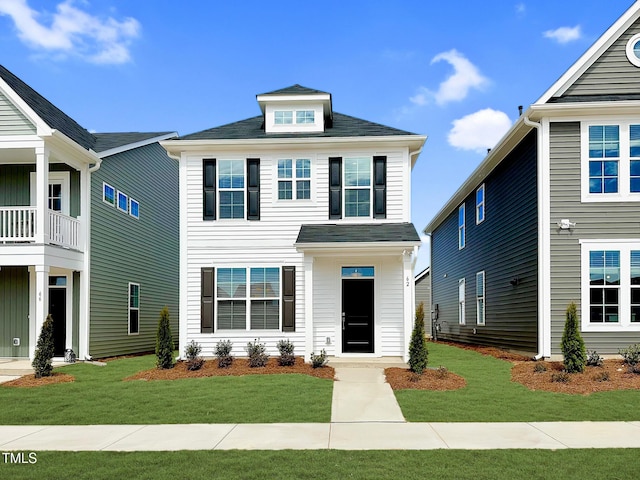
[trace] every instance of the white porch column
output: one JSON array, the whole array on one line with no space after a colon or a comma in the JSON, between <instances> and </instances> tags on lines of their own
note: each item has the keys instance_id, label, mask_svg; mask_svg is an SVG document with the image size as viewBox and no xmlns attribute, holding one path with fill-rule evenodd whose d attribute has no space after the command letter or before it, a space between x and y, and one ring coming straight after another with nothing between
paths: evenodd
<instances>
[{"instance_id":1,"label":"white porch column","mask_svg":"<svg viewBox=\"0 0 640 480\"><path fill-rule=\"evenodd\" d=\"M35 148L36 158L36 224L36 230L35 241L39 244L45 244L48 240L48 188L49 152L47 148L43 146Z\"/></svg>"},{"instance_id":2,"label":"white porch column","mask_svg":"<svg viewBox=\"0 0 640 480\"><path fill-rule=\"evenodd\" d=\"M313 349L314 338L313 331L313 269L314 257L307 254L304 255L304 302L305 306L304 310L305 320L305 362L310 362L311 356Z\"/></svg>"},{"instance_id":3,"label":"white porch column","mask_svg":"<svg viewBox=\"0 0 640 480\"><path fill-rule=\"evenodd\" d=\"M80 271L80 287L79 310L78 335L79 343L78 347L79 351L77 353L78 358L83 360L89 357L89 334L90 330L89 319L90 306L89 289L89 276L88 271Z\"/></svg>"},{"instance_id":4,"label":"white porch column","mask_svg":"<svg viewBox=\"0 0 640 480\"><path fill-rule=\"evenodd\" d=\"M35 265L35 318L33 335L29 335L33 341L30 344L30 358L33 358L35 352L37 340L39 336L45 319L49 312L48 299L49 266L45 265Z\"/></svg>"},{"instance_id":5,"label":"white porch column","mask_svg":"<svg viewBox=\"0 0 640 480\"><path fill-rule=\"evenodd\" d=\"M410 250L405 250L402 255L403 271L403 300L404 322L404 362L408 361L409 344L414 322L414 294L415 284L413 274L413 264L412 260L413 252Z\"/></svg>"},{"instance_id":6,"label":"white porch column","mask_svg":"<svg viewBox=\"0 0 640 480\"><path fill-rule=\"evenodd\" d=\"M77 355L79 359L90 358L89 346L90 324L90 239L91 234L90 223L91 175L88 170L88 166L84 166L80 171L80 197L81 201L80 208L80 235L79 246L80 250L84 252L83 259L83 269L80 274L79 320L78 324L79 342Z\"/></svg>"}]
</instances>

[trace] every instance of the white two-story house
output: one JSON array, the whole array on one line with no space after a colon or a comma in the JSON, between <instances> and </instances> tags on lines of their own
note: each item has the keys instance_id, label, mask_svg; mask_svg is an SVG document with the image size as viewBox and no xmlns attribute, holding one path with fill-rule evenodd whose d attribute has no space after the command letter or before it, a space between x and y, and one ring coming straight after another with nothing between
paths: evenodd
<instances>
[{"instance_id":1,"label":"white two-story house","mask_svg":"<svg viewBox=\"0 0 640 480\"><path fill-rule=\"evenodd\" d=\"M420 240L410 218L411 170L427 137L333 112L331 94L296 85L256 96L262 113L255 117L160 143L180 164L180 352L191 339L201 344L206 355L212 355L216 342L228 339L234 343L234 354L244 355L246 343L258 338L275 355L278 339L289 339L295 344L296 353L307 358L323 349L331 356L406 357L414 313L413 269Z\"/></svg>"}]
</instances>

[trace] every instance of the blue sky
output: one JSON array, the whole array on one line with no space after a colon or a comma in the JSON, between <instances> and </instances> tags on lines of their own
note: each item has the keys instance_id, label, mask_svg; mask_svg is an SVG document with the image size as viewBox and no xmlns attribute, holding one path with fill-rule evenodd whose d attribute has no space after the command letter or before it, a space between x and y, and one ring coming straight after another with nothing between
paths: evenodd
<instances>
[{"instance_id":1,"label":"blue sky","mask_svg":"<svg viewBox=\"0 0 640 480\"><path fill-rule=\"evenodd\" d=\"M632 4L632 0L609 0L605 3L573 0L413 1L343 1L303 2L289 0L230 2L203 0L168 1L84 0L0 0L0 62L90 131L175 131L186 134L253 116L260 113L254 95L297 83L332 93L335 111L429 136L413 173L412 220L420 232L518 116L517 105L529 106ZM427 265L427 249L422 248L417 270Z\"/></svg>"}]
</instances>

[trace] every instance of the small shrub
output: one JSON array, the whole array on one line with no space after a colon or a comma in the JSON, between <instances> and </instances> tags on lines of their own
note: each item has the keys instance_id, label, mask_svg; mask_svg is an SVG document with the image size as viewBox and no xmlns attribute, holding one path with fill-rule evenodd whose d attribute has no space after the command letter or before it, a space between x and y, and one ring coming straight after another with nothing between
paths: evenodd
<instances>
[{"instance_id":1,"label":"small shrub","mask_svg":"<svg viewBox=\"0 0 640 480\"><path fill-rule=\"evenodd\" d=\"M281 340L277 343L277 347L280 354L278 360L279 366L291 366L295 364L294 345L291 341L287 339L288 340Z\"/></svg>"},{"instance_id":2,"label":"small shrub","mask_svg":"<svg viewBox=\"0 0 640 480\"><path fill-rule=\"evenodd\" d=\"M545 364L541 362L536 362L535 366L534 367L534 373L543 373L547 371L547 368Z\"/></svg>"},{"instance_id":3,"label":"small shrub","mask_svg":"<svg viewBox=\"0 0 640 480\"><path fill-rule=\"evenodd\" d=\"M224 340L217 343L214 349L214 353L218 360L218 368L226 368L230 367L233 362L233 357L231 354L233 343L229 340Z\"/></svg>"},{"instance_id":4,"label":"small shrub","mask_svg":"<svg viewBox=\"0 0 640 480\"><path fill-rule=\"evenodd\" d=\"M257 339L252 342L247 343L246 349L248 356L248 361L251 368L261 367L265 367L268 361L269 356L266 352L266 345L263 343L259 343Z\"/></svg>"},{"instance_id":5,"label":"small shrub","mask_svg":"<svg viewBox=\"0 0 640 480\"><path fill-rule=\"evenodd\" d=\"M325 349L322 349L320 353L321 354L316 355L312 352L310 357L311 359L311 363L313 368L320 368L325 366L328 361L327 355Z\"/></svg>"},{"instance_id":6,"label":"small shrub","mask_svg":"<svg viewBox=\"0 0 640 480\"><path fill-rule=\"evenodd\" d=\"M629 373L636 374L640 374L640 363L638 363L634 365L629 365L628 368Z\"/></svg>"},{"instance_id":7,"label":"small shrub","mask_svg":"<svg viewBox=\"0 0 640 480\"><path fill-rule=\"evenodd\" d=\"M410 370L421 375L428 364L428 351L426 343L426 339L424 319L424 305L422 301L416 309L414 328L413 329L410 341L409 350L409 361L408 361Z\"/></svg>"},{"instance_id":8,"label":"small shrub","mask_svg":"<svg viewBox=\"0 0 640 480\"><path fill-rule=\"evenodd\" d=\"M439 366L436 370L436 377L441 380L446 378L448 375L448 369L444 366Z\"/></svg>"},{"instance_id":9,"label":"small shrub","mask_svg":"<svg viewBox=\"0 0 640 480\"><path fill-rule=\"evenodd\" d=\"M591 379L597 382L605 382L610 380L610 376L608 372L607 371L603 371L595 374Z\"/></svg>"},{"instance_id":10,"label":"small shrub","mask_svg":"<svg viewBox=\"0 0 640 480\"><path fill-rule=\"evenodd\" d=\"M157 359L156 364L159 369L168 369L173 368L174 364L173 353L174 344L170 324L170 316L168 308L166 306L161 310L157 328L156 343L156 347L155 351Z\"/></svg>"},{"instance_id":11,"label":"small shrub","mask_svg":"<svg viewBox=\"0 0 640 480\"><path fill-rule=\"evenodd\" d=\"M571 302L568 307L566 313L566 318L563 335L561 341L561 349L563 354L565 370L569 373L579 373L584 371L586 360L586 354L584 342L580 334L578 322L577 309L575 302Z\"/></svg>"},{"instance_id":12,"label":"small shrub","mask_svg":"<svg viewBox=\"0 0 640 480\"><path fill-rule=\"evenodd\" d=\"M35 378L39 378L51 376L53 367L52 364L52 360L54 356L53 319L51 315L49 314L44 321L37 343L35 354L32 363L35 373Z\"/></svg>"},{"instance_id":13,"label":"small shrub","mask_svg":"<svg viewBox=\"0 0 640 480\"><path fill-rule=\"evenodd\" d=\"M637 344L630 345L628 348L619 350L619 354L623 357L625 365L632 366L637 365L640 361L640 344L636 343Z\"/></svg>"},{"instance_id":14,"label":"small shrub","mask_svg":"<svg viewBox=\"0 0 640 480\"><path fill-rule=\"evenodd\" d=\"M185 353L187 369L191 371L199 370L203 366L204 362L203 358L199 356L203 348L196 342L193 340L187 344L185 348Z\"/></svg>"},{"instance_id":15,"label":"small shrub","mask_svg":"<svg viewBox=\"0 0 640 480\"><path fill-rule=\"evenodd\" d=\"M556 372L551 375L551 382L560 383L569 383L570 379L570 377L569 373L565 371L560 371L562 372Z\"/></svg>"},{"instance_id":16,"label":"small shrub","mask_svg":"<svg viewBox=\"0 0 640 480\"><path fill-rule=\"evenodd\" d=\"M409 374L409 378L408 378L410 382L415 383L419 382L421 378L421 375L417 373L413 372L410 372Z\"/></svg>"},{"instance_id":17,"label":"small shrub","mask_svg":"<svg viewBox=\"0 0 640 480\"><path fill-rule=\"evenodd\" d=\"M586 365L588 366L601 367L603 366L603 360L598 353L594 350L588 350L587 353Z\"/></svg>"}]
</instances>

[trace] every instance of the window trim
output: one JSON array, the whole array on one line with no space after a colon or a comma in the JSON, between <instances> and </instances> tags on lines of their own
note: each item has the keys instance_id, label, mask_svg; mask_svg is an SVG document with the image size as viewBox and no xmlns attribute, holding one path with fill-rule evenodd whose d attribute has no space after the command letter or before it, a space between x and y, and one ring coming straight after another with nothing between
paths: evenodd
<instances>
[{"instance_id":1,"label":"window trim","mask_svg":"<svg viewBox=\"0 0 640 480\"><path fill-rule=\"evenodd\" d=\"M626 45L625 49L626 55L631 64L637 67L640 67L640 58L635 54L634 49L635 44L640 41L640 32L630 38Z\"/></svg>"},{"instance_id":2,"label":"window trim","mask_svg":"<svg viewBox=\"0 0 640 480\"><path fill-rule=\"evenodd\" d=\"M483 270L476 273L476 325L482 326L486 325L486 286L485 271ZM482 295L478 295L478 280L481 275L482 281ZM483 305L482 311L482 315L480 315L480 309L479 307L481 301Z\"/></svg>"},{"instance_id":3,"label":"window trim","mask_svg":"<svg viewBox=\"0 0 640 480\"><path fill-rule=\"evenodd\" d=\"M466 325L466 278L462 278L458 280L458 324L463 326Z\"/></svg>"},{"instance_id":4,"label":"window trim","mask_svg":"<svg viewBox=\"0 0 640 480\"><path fill-rule=\"evenodd\" d=\"M287 203L290 202L311 202L313 199L313 160L310 156L305 157L277 158L275 162L275 201ZM288 160L291 161L292 176L287 178L279 176L279 162ZM297 183L300 181L309 181L309 198L297 198ZM297 161L305 160L309 161L309 177L297 177ZM280 191L279 188L280 182L290 182L292 190L292 198L279 198Z\"/></svg>"},{"instance_id":5,"label":"window trim","mask_svg":"<svg viewBox=\"0 0 640 480\"><path fill-rule=\"evenodd\" d=\"M350 221L356 221L364 219L373 219L374 173L374 166L373 155L353 155L348 157L346 156L342 157L342 170L341 174L342 186L342 219ZM367 159L369 162L369 186L348 186L346 183L347 168L346 161L356 159ZM369 211L367 216L353 216L347 215L347 203L346 194L347 190L369 190Z\"/></svg>"},{"instance_id":6,"label":"window trim","mask_svg":"<svg viewBox=\"0 0 640 480\"><path fill-rule=\"evenodd\" d=\"M483 182L476 191L476 225L482 224L486 218L486 211L485 207L486 199L486 192L485 185ZM478 203L478 194L482 189L482 201ZM482 211L482 219L480 219L480 211Z\"/></svg>"},{"instance_id":7,"label":"window trim","mask_svg":"<svg viewBox=\"0 0 640 480\"><path fill-rule=\"evenodd\" d=\"M466 214L465 201L458 207L458 249L461 250L465 248L466 244ZM460 215L462 212L462 222L460 222Z\"/></svg>"},{"instance_id":8,"label":"window trim","mask_svg":"<svg viewBox=\"0 0 640 480\"><path fill-rule=\"evenodd\" d=\"M105 182L103 182L103 202L113 207L116 207L117 203L117 190L111 185ZM113 190L113 202L108 201L106 198L106 187L108 187Z\"/></svg>"},{"instance_id":9,"label":"window trim","mask_svg":"<svg viewBox=\"0 0 640 480\"><path fill-rule=\"evenodd\" d=\"M131 197L129 197L129 215L135 219L139 219L139 213L140 203L136 200ZM134 215L132 205L134 204L137 206L138 212L136 215L135 213Z\"/></svg>"},{"instance_id":10,"label":"window trim","mask_svg":"<svg viewBox=\"0 0 640 480\"><path fill-rule=\"evenodd\" d=\"M116 197L116 208L120 211L125 212L123 213L128 213L129 201L128 203L129 198L128 195L123 192L119 190L117 190ZM127 208L125 209L121 208L120 205L120 196L124 197L126 201Z\"/></svg>"},{"instance_id":11,"label":"window trim","mask_svg":"<svg viewBox=\"0 0 640 480\"><path fill-rule=\"evenodd\" d=\"M580 122L581 193L581 202L585 203L598 202L640 202L640 192L630 192L630 168L632 159L640 160L640 157L630 157L630 125L640 125L640 119L624 118L613 118L608 118ZM589 193L589 161L594 159L589 158L589 130L590 126L619 126L619 143L620 155L613 160L618 161L618 193Z\"/></svg>"},{"instance_id":12,"label":"window trim","mask_svg":"<svg viewBox=\"0 0 640 480\"><path fill-rule=\"evenodd\" d=\"M630 263L630 251L640 250L640 239L587 239L579 240L581 251L581 329L585 332L640 331L640 322L630 323L631 306ZM613 323L591 323L589 318L590 304L590 251L620 251L620 273L619 298L619 322Z\"/></svg>"},{"instance_id":13,"label":"window trim","mask_svg":"<svg viewBox=\"0 0 640 480\"><path fill-rule=\"evenodd\" d=\"M214 294L213 301L215 306L214 313L214 332L264 332L264 334L279 332L283 332L283 303L282 299L283 277L282 268L274 265L254 265L248 266L224 265L215 268L214 281ZM278 300L278 327L274 329L251 329L251 300L259 301L270 300ZM218 276L220 271L227 269L245 269L245 297L223 298L218 297ZM278 271L278 295L274 297L251 297L251 269L274 269ZM236 300L245 302L245 329L227 329L219 327L219 316L220 312L219 301Z\"/></svg>"},{"instance_id":14,"label":"window trim","mask_svg":"<svg viewBox=\"0 0 640 480\"><path fill-rule=\"evenodd\" d=\"M140 283L128 282L128 293L127 297L128 313L128 335L140 335ZM138 312L138 329L135 333L131 331L131 311L134 310ZM138 307L131 307L131 286L137 286L138 294Z\"/></svg>"},{"instance_id":15,"label":"window trim","mask_svg":"<svg viewBox=\"0 0 640 480\"><path fill-rule=\"evenodd\" d=\"M220 159L217 159L216 164L215 183L216 181L216 196L217 204L216 206L217 220L220 221L230 222L247 220L247 187L248 189L247 180L248 182L247 173L247 164L246 159L232 158L224 158ZM221 192L237 192L241 190L238 188L224 188L220 187L219 183L221 167L221 163L228 161L241 162L243 166L243 178L244 178L242 190L243 196L243 216L235 218L222 218L221 211L222 206L221 197Z\"/></svg>"}]
</instances>

